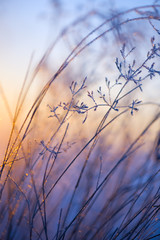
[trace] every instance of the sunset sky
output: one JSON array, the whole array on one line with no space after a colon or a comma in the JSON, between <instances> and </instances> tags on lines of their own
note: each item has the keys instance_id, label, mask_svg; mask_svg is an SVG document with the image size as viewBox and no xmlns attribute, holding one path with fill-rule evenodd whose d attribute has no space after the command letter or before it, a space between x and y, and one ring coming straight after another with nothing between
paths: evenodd
<instances>
[{"instance_id":1,"label":"sunset sky","mask_svg":"<svg viewBox=\"0 0 160 240\"><path fill-rule=\"evenodd\" d=\"M18 93L22 85L31 56L34 52L33 68L38 61L43 55L47 48L63 29L66 26L74 20L88 11L94 9L103 8L105 2L106 11L113 7L122 10L146 4L152 4L154 1L136 0L132 1L128 0L112 0L108 1L108 5L106 5L106 1L95 1L87 0L89 1L81 0L73 1L62 0L58 1L40 0L30 0L26 1L22 0L0 0L0 31L1 35L0 40L0 83L7 99L12 113L14 112L14 108ZM3 134L4 135L10 121L9 118L6 118L7 114L1 96L0 97L0 140ZM58 49L56 53L59 56ZM59 50L63 52L63 49ZM63 55L63 53L59 55Z\"/></svg>"}]
</instances>

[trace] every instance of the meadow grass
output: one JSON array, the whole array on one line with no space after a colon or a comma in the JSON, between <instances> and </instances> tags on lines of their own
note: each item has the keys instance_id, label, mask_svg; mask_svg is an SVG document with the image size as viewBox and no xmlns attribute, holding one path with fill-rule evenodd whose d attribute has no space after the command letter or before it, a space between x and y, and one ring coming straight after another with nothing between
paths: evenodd
<instances>
[{"instance_id":1,"label":"meadow grass","mask_svg":"<svg viewBox=\"0 0 160 240\"><path fill-rule=\"evenodd\" d=\"M102 22L103 16L99 17L102 23L82 37L59 68L42 88L26 114L24 115L23 110L27 96L34 80L57 44L61 38L66 37L71 27L78 28L79 24L83 23L93 15L97 18L101 15L95 11L77 20L67 28L65 28L56 40L47 50L34 71L32 77L28 81L29 67L22 88L20 92L12 122L12 127L0 171L1 184L0 197L0 239L104 239L159 239L160 234L159 227L159 200L160 196L159 179L160 144L159 135L160 103L149 99L145 102L138 99L137 94L144 94L145 83L149 81L158 81L160 73L159 68L160 47L159 40L160 31L157 26L160 19L159 11L160 5L150 5L136 8L114 14ZM78 60L82 61L88 60L88 49L92 51L100 40L110 47L112 43L122 45L113 63L115 71L114 80L110 80L110 75L105 77L103 86L93 89L88 76L83 74L83 68L79 73L77 65ZM140 21L142 26L146 21L153 34L149 39L150 46L139 60L137 55L135 42L122 30L129 25L134 29ZM77 71L78 76L76 82L71 71ZM10 114L10 112L5 95L3 94L4 101ZM139 128L132 122L137 120L140 124ZM76 61L76 68L71 67ZM97 65L93 65L93 71L98 65L97 61ZM61 88L57 94L59 84ZM140 32L144 29L136 29ZM105 39L108 35L110 40Z\"/></svg>"}]
</instances>

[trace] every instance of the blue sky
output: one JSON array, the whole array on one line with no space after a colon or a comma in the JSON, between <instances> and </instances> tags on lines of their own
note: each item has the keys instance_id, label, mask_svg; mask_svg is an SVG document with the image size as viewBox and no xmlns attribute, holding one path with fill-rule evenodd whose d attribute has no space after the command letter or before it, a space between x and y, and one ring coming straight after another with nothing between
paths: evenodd
<instances>
[{"instance_id":1,"label":"blue sky","mask_svg":"<svg viewBox=\"0 0 160 240\"><path fill-rule=\"evenodd\" d=\"M53 39L55 35L56 36L62 27L63 23L65 26L69 22L76 18L78 14L80 15L86 11L93 8L103 7L103 2L108 2L109 9L113 6L121 9L128 8L145 4L149 4L153 2L149 0L133 0L135 1L126 0L96 1L92 0L84 1L76 1L72 0L70 1L64 0L59 2L62 2L63 15L61 17L64 21L58 18L58 13L56 16L56 12L52 7L50 0L33 0L35 1L29 0L28 1L22 0L1 0L0 4L0 32L1 30L0 48L3 53L3 58L8 52L13 51L17 53L20 52L24 54L30 54L34 50L41 49L43 51L47 45L50 40L49 38L52 31L54 33ZM56 26L58 22L60 25Z\"/></svg>"},{"instance_id":2,"label":"blue sky","mask_svg":"<svg viewBox=\"0 0 160 240\"><path fill-rule=\"evenodd\" d=\"M31 54L32 51L44 51L50 41L50 36L55 37L60 31L67 23L72 21L72 19L76 19L77 15L83 13L87 10L90 8L103 7L103 2L107 1L96 1L92 0L84 1L76 1L72 0L70 1L64 0L62 4L63 14L61 17L64 21L58 19L58 15L56 15L54 10L49 0L33 0L35 1L29 0L28 1L22 0L1 0L0 29L1 33L0 46L2 57L3 60L8 53L11 58L17 57L20 55L18 54L27 56ZM132 1L128 0L112 0L107 2L110 9L113 5L114 6L121 9L128 8L140 5L153 3L152 1L136 0ZM82 8L82 6L86 6L88 9ZM77 9L79 6L80 10Z\"/></svg>"},{"instance_id":3,"label":"blue sky","mask_svg":"<svg viewBox=\"0 0 160 240\"><path fill-rule=\"evenodd\" d=\"M0 3L0 30L1 34L0 43L0 81L5 91L11 91L19 88L23 79L30 59L33 52L34 52L34 56L35 62L39 60L51 42L54 40L64 27L77 18L85 13L90 9L96 9L100 8L101 10L106 11L114 6L115 7L122 10L125 9L146 4L150 4L154 1L136 0L132 1L128 0L112 0L108 1L98 0L90 0L86 1L84 0L78 1L70 0L60 0L61 8L57 11L53 8L53 3L59 2L53 0L51 5L51 0L1 0Z\"/></svg>"}]
</instances>

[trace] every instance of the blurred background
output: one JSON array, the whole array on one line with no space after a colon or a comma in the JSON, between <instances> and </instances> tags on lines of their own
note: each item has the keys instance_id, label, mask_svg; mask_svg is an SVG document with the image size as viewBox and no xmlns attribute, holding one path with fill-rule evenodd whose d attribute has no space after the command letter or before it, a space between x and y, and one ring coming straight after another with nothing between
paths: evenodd
<instances>
[{"instance_id":1,"label":"blurred background","mask_svg":"<svg viewBox=\"0 0 160 240\"><path fill-rule=\"evenodd\" d=\"M153 47L159 43L159 13L156 7L140 8L137 7L155 4L159 4L159 1L131 0L80 0L72 1L62 0L36 0L32 1L10 0L0 0L0 141L0 163L2 163L10 133L14 125L14 129L8 150L9 154L8 162L12 164L12 159L15 164L11 175L13 179L8 180L13 183L5 190L8 195L3 196L5 209L8 196L16 201L18 194L15 185L25 189L25 193L28 198L37 207L34 184L39 192L39 201L43 201L41 187L45 177L45 168L48 175L45 188L47 194L70 162L95 134L106 112L122 87L114 82L124 83L122 79L118 79L120 72L116 66L122 61L125 74L132 65L134 69L140 68ZM157 60L160 56L155 56L145 67L137 78L141 77L143 92L138 86L134 92L130 91L136 86L134 81L124 92L125 97L120 101L119 112L113 108L104 124L110 124L101 134L91 155L92 147L88 144L76 162L69 170L57 185L56 194L49 194L47 201L47 207L49 223L49 233L52 237L58 227L51 223L59 218L60 209L64 208L63 230L66 223L69 223L86 200L126 150L159 111L160 103L160 91L159 70L151 78L148 74L148 69L152 68L159 69L160 64ZM155 158L155 149L160 128L159 118L140 140L133 149L134 154L127 156L127 163L123 163L109 183L110 191L105 189L89 213L89 216L81 226L85 228L83 239L91 224L94 235L94 227L99 216L99 203L103 203L104 208L110 204L103 202L104 196L107 200L119 190L120 200L113 198L112 210L116 209L117 203L123 204L124 197L122 188L126 185L126 193L135 196L148 177L156 171L158 164ZM40 99L41 100L36 113L25 136L25 131L32 115L24 122L29 111L34 112L33 104ZM87 162L82 181L78 187L78 193L73 194L75 190L74 186L87 158ZM35 218L35 228L44 236L43 226L39 228L39 211ZM17 219L21 213L27 216L20 202L15 211ZM136 110L132 112L132 101L141 101ZM121 117L115 117L130 105L129 111ZM80 89L72 101L72 95L74 86ZM146 200L150 193L150 188L140 202L143 208L143 200ZM123 50L128 57L123 62ZM105 217L103 216L98 225L103 224ZM56 161L58 160L53 168L51 159ZM71 103L71 112L66 113ZM112 232L112 224L107 227ZM21 234L23 227L19 230L17 234ZM14 119L14 113L20 111ZM2 225L4 229L6 225L4 220ZM72 208L71 212L69 207L70 200ZM13 222L13 215L8 221ZM4 177L0 183L3 187ZM69 199L74 195L73 202ZM13 230L13 240L16 235ZM7 176L7 169L3 176ZM13 207L12 202L7 205ZM26 223L24 219L21 226ZM34 183L32 177L37 180ZM95 217L92 222L93 213ZM153 186L153 196L155 190ZM68 209L68 214L64 212ZM154 66L150 66L154 62Z\"/></svg>"},{"instance_id":2,"label":"blurred background","mask_svg":"<svg viewBox=\"0 0 160 240\"><path fill-rule=\"evenodd\" d=\"M29 78L40 60L51 45L55 43L53 50L49 54L44 61L39 74L37 78L32 85L30 92L32 96L36 94L62 63L79 41L88 33L104 21L106 18L119 12L123 12L127 9L137 7L145 4L150 5L154 1L129 1L125 0L121 1L116 0L108 1L77 1L54 0L32 1L8 0L6 1L0 0L0 30L1 34L0 43L0 85L1 89L0 114L0 136L3 142L9 128L10 122L6 107L4 103L4 94L12 115L15 109L19 93L23 83L29 65L30 65ZM72 78L76 77L72 75L83 73L81 79L88 75L88 85L91 84L98 86L103 85L105 76L114 78L114 64L115 58L119 56L119 51L126 40L131 48L136 46L135 54L138 61L143 58L144 51L150 48L150 39L153 29L144 22L139 21L138 23L128 25L113 31L113 34L106 34L100 40L93 43L90 48L86 49L87 53L87 59L83 57L83 52L79 57L77 70L77 63L70 65ZM146 86L145 95L151 100L156 100L159 89L159 84L156 80ZM98 29L99 33L105 29L105 25L102 29ZM92 65L96 63L96 69ZM1 148L0 154L3 153Z\"/></svg>"}]
</instances>

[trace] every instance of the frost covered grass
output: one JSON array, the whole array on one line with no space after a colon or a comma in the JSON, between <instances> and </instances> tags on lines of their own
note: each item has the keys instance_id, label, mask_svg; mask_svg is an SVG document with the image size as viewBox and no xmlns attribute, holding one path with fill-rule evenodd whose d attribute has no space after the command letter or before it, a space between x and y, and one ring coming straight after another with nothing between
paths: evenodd
<instances>
[{"instance_id":1,"label":"frost covered grass","mask_svg":"<svg viewBox=\"0 0 160 240\"><path fill-rule=\"evenodd\" d=\"M5 154L0 167L1 186L0 195L1 200L0 207L0 239L120 239L151 239L160 236L159 223L160 190L159 185L160 137L159 132L160 102L154 102L148 98L146 102L141 101L138 95L143 96L146 82L159 81L160 72L159 67L160 47L159 38L160 30L157 26L160 19L159 9L160 5L152 5L135 8L124 12L112 14L111 18L102 16L96 11L90 13L76 21L62 32L58 38L57 42L65 36L66 38L71 27L76 28L94 15L95 19L100 17L101 23L82 37L59 68L41 89L26 115L21 116L27 95L34 80L54 49L56 42L50 46L33 72L33 76L28 83L26 77L21 90L12 122L12 126ZM115 70L114 78L108 75L106 70L104 82L97 87L92 86L87 71L93 72L98 68L99 58L95 55L95 66L88 61L89 53L93 59L95 49L103 52L101 48L102 43L110 48L109 53L113 52L110 59L116 59L111 64ZM141 28L146 23L152 31L148 41L150 45L146 44L145 53L139 60L136 49L142 46L131 39L132 28L135 34L144 30L137 27L138 22ZM115 57L113 43L121 47ZM140 127L133 123L138 120ZM149 111L146 118L145 108ZM20 123L18 122L20 117L24 120ZM75 68L71 66L76 62ZM84 73L82 67L85 63Z\"/></svg>"}]
</instances>

